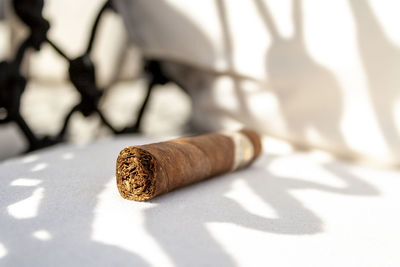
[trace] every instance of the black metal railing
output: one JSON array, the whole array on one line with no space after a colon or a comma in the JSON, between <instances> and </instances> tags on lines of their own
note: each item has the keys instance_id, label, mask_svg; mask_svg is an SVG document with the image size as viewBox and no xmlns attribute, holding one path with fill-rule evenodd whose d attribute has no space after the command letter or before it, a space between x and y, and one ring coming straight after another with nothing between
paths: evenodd
<instances>
[{"instance_id":1,"label":"black metal railing","mask_svg":"<svg viewBox=\"0 0 400 267\"><path fill-rule=\"evenodd\" d=\"M164 84L171 80L161 71L159 62L154 60L145 60L144 71L148 80L147 92L134 124L121 130L116 129L99 108L99 102L102 97L104 91L96 84L95 69L95 65L91 58L91 53L96 36L98 26L101 19L106 12L115 12L111 0L107 1L102 7L98 13L92 27L87 47L82 55L75 58L71 58L58 46L48 38L47 33L50 28L50 24L42 15L44 4L44 0L13 0L13 7L16 14L29 29L29 33L25 40L21 43L17 51L12 60L0 62L0 124L7 123L16 123L23 133L29 143L28 151L34 150L49 146L66 140L66 134L70 119L73 113L78 112L87 117L93 114L97 114L104 125L108 127L114 134L125 133L135 133L140 132L140 124L153 88L155 85ZM57 135L40 137L33 132L21 114L20 109L21 98L28 81L21 72L21 64L28 48L39 51L44 43L48 43L57 53L69 63L69 79L76 89L80 96L79 102L66 114L63 125Z\"/></svg>"}]
</instances>

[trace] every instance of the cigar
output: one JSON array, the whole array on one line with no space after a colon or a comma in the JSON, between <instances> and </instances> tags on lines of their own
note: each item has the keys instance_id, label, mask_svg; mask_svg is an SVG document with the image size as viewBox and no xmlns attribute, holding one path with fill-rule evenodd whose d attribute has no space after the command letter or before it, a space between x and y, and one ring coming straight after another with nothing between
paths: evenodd
<instances>
[{"instance_id":1,"label":"cigar","mask_svg":"<svg viewBox=\"0 0 400 267\"><path fill-rule=\"evenodd\" d=\"M175 189L225 173L232 171L248 166L260 155L262 148L260 137L255 131L244 129L239 131L233 132L214 133L197 136L176 139L164 142L128 147L122 150L119 154L116 165L116 177L118 189L122 197L129 200L142 201L150 199Z\"/></svg>"}]
</instances>

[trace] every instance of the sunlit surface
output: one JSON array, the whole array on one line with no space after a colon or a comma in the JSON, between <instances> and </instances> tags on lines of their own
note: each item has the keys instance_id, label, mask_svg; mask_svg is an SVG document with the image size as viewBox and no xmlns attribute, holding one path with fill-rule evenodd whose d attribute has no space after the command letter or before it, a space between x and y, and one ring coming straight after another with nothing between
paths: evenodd
<instances>
[{"instance_id":1,"label":"sunlit surface","mask_svg":"<svg viewBox=\"0 0 400 267\"><path fill-rule=\"evenodd\" d=\"M34 166L31 170L31 172L36 172L41 171L47 168L48 164L46 163L38 163L38 164Z\"/></svg>"},{"instance_id":2,"label":"sunlit surface","mask_svg":"<svg viewBox=\"0 0 400 267\"><path fill-rule=\"evenodd\" d=\"M272 207L270 203L263 201L262 197L261 197L253 192L251 187L246 183L245 179L239 179L241 180L236 180L232 183L232 187L224 196L229 198L238 203L242 208L247 210L248 212L259 216L263 216L265 218L276 219L280 217L276 210ZM245 195L248 197L244 198L241 196Z\"/></svg>"},{"instance_id":3,"label":"sunlit surface","mask_svg":"<svg viewBox=\"0 0 400 267\"><path fill-rule=\"evenodd\" d=\"M0 259L7 255L7 251L5 247L1 242L0 244Z\"/></svg>"},{"instance_id":4,"label":"sunlit surface","mask_svg":"<svg viewBox=\"0 0 400 267\"><path fill-rule=\"evenodd\" d=\"M39 209L40 202L42 199L44 195L44 189L45 188L41 187L34 190L31 196L25 199L8 206L7 209L8 213L13 217L19 219L26 219L36 217Z\"/></svg>"},{"instance_id":5,"label":"sunlit surface","mask_svg":"<svg viewBox=\"0 0 400 267\"><path fill-rule=\"evenodd\" d=\"M29 155L22 158L22 162L25 163L31 163L37 161L39 158L39 156L34 154L33 155Z\"/></svg>"},{"instance_id":6,"label":"sunlit surface","mask_svg":"<svg viewBox=\"0 0 400 267\"><path fill-rule=\"evenodd\" d=\"M9 185L14 186L35 186L39 185L42 181L38 179L23 178L19 178L15 180Z\"/></svg>"},{"instance_id":7,"label":"sunlit surface","mask_svg":"<svg viewBox=\"0 0 400 267\"><path fill-rule=\"evenodd\" d=\"M36 238L40 240L45 241L52 239L52 237L50 233L48 231L44 230L41 230L34 232L32 235Z\"/></svg>"},{"instance_id":8,"label":"sunlit surface","mask_svg":"<svg viewBox=\"0 0 400 267\"><path fill-rule=\"evenodd\" d=\"M63 159L66 160L70 160L74 158L74 154L72 153L64 153L62 156Z\"/></svg>"},{"instance_id":9,"label":"sunlit surface","mask_svg":"<svg viewBox=\"0 0 400 267\"><path fill-rule=\"evenodd\" d=\"M170 260L168 255L158 243L156 238L148 234L147 231L142 231L145 226L145 220L144 213L147 208L155 207L156 204L138 202L133 205L121 198L116 190L115 183L115 177L112 177L98 196L98 202L95 209L95 216L92 225L92 229L91 238L95 241L110 245L114 245L135 253L146 259L152 266L164 266L169 267L175 265ZM126 208L133 212L125 213Z\"/></svg>"}]
</instances>

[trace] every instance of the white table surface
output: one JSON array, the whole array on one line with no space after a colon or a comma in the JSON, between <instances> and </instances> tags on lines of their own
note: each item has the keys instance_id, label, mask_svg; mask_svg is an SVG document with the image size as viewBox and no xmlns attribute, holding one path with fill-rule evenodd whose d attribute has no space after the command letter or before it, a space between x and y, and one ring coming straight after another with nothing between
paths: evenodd
<instances>
[{"instance_id":1,"label":"white table surface","mask_svg":"<svg viewBox=\"0 0 400 267\"><path fill-rule=\"evenodd\" d=\"M274 143L265 142L266 152L251 168L222 176L175 191L147 202L135 202L122 199L117 191L114 173L117 154L125 146L150 141L140 137L121 137L116 139L101 140L87 146L62 145L14 159L8 160L0 164L0 266L308 266L400 266L400 174L398 170L382 169L337 161L319 152L292 152L284 146L274 150Z\"/></svg>"}]
</instances>

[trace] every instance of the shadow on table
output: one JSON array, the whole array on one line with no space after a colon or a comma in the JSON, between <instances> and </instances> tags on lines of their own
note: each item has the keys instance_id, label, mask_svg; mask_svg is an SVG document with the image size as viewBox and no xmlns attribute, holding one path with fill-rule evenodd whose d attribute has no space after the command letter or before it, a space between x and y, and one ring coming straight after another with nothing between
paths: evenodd
<instances>
[{"instance_id":1,"label":"shadow on table","mask_svg":"<svg viewBox=\"0 0 400 267\"><path fill-rule=\"evenodd\" d=\"M0 166L0 251L0 256L0 265L5 266L143 266L149 266L139 255L118 247L97 242L92 239L94 212L97 202L97 197L113 174L115 158L122 146L126 145L127 141L99 143L85 147L63 146L48 149L17 159L4 162Z\"/></svg>"},{"instance_id":2,"label":"shadow on table","mask_svg":"<svg viewBox=\"0 0 400 267\"><path fill-rule=\"evenodd\" d=\"M163 248L172 259L176 266L184 266L193 265L193 259L197 259L195 265L201 266L208 263L211 258L215 266L235 266L234 260L215 239L207 228L207 223L226 223L264 232L288 235L306 235L315 234L323 231L323 223L316 213L310 210L291 194L291 190L312 190L348 195L375 196L380 193L371 185L346 171L346 166L336 162L329 163L322 167L342 180L345 185L341 187L334 187L323 184L316 183L296 178L276 176L268 171L269 163L278 158L263 156L259 163L247 170L203 182L188 188L178 190L157 198L151 202L159 204L145 211L146 223L147 230L154 236ZM260 216L250 212L236 201L227 196L234 182L239 180L244 182L245 186L249 187L254 195L261 199L275 211L277 217L271 218ZM230 241L239 244L243 241L231 236ZM250 196L244 194L240 198L245 199Z\"/></svg>"},{"instance_id":3,"label":"shadow on table","mask_svg":"<svg viewBox=\"0 0 400 267\"><path fill-rule=\"evenodd\" d=\"M108 266L113 265L146 266L150 265L140 256L116 245L109 245L93 240L93 224L95 217L94 211L99 203L98 197L114 172L115 157L121 148L132 143L143 143L142 139L121 139L97 143L84 147L57 147L19 159L8 161L0 165L0 220L1 224L0 243L7 252L0 261L8 266L34 265L38 266L49 265L67 266L85 265ZM313 189L319 191L350 195L360 195L373 196L378 194L377 190L369 184L348 173L345 165L335 162L327 164L325 168L335 174L346 185L342 187L333 187L296 178L278 176L269 172L269 163L279 157L271 156L263 156L255 166L249 169L199 183L154 199L143 211L144 227L176 266L200 266L212 260L216 266L235 266L235 261L207 228L208 223L217 222L240 226L249 229L275 234L294 235L315 234L323 231L323 223L319 217L291 194L291 190ZM257 215L250 212L235 200L227 196L237 180L245 184L255 195L276 212L276 217L271 218ZM115 205L128 204L123 210L122 219L126 212L133 212L141 203L120 201ZM114 191L112 195L104 199L108 202L120 197ZM119 222L114 220L108 229L119 227ZM131 242L139 242L132 235ZM239 197L244 199L249 196L245 194Z\"/></svg>"}]
</instances>

